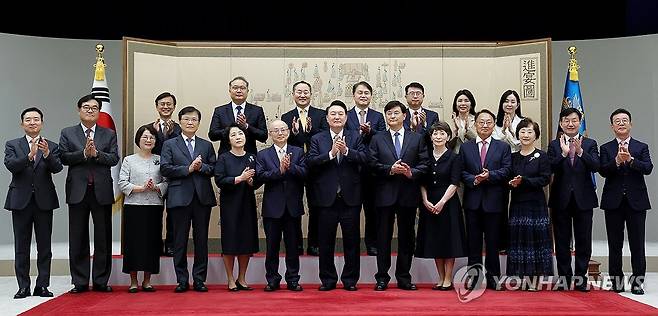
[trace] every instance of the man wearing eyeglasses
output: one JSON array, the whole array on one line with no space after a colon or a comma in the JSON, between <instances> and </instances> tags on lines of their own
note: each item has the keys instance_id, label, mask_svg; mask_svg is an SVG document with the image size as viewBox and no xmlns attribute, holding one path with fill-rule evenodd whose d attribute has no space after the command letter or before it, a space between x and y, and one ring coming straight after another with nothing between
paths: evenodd
<instances>
[{"instance_id":1,"label":"man wearing eyeglasses","mask_svg":"<svg viewBox=\"0 0 658 316\"><path fill-rule=\"evenodd\" d=\"M111 225L112 215L112 206L114 202L113 183L110 169L119 162L116 132L96 125L102 103L91 94L81 97L77 103L81 123L62 130L59 144L62 164L68 166L66 186L66 201L69 206L69 257L73 288L70 293L81 293L89 290L90 265L89 240L89 215L91 214L94 226L94 259L91 274L94 291L111 292L112 288L107 285L111 273L112 231Z\"/></svg>"},{"instance_id":2,"label":"man wearing eyeglasses","mask_svg":"<svg viewBox=\"0 0 658 316\"><path fill-rule=\"evenodd\" d=\"M211 141L220 141L226 130L231 124L236 123L245 131L246 137L245 149L248 153L257 154L256 140L263 143L266 142L268 137L265 116L262 107L246 102L249 90L249 83L244 77L239 76L232 79L229 83L229 93L232 101L228 104L216 107L211 120L208 136ZM231 150L230 143L221 141L218 155Z\"/></svg>"},{"instance_id":3,"label":"man wearing eyeglasses","mask_svg":"<svg viewBox=\"0 0 658 316\"><path fill-rule=\"evenodd\" d=\"M285 256L286 269L285 278L288 290L295 291L302 291L299 273L298 230L301 224L301 218L304 213L303 199L304 185L304 179L306 175L305 154L301 148L286 143L290 132L286 123L280 120L270 122L269 132L274 144L270 147L262 150L257 154L256 176L257 180L265 185L262 206L263 223L267 246L265 264L267 285L263 289L267 292L278 290L280 286L281 276L278 272L279 264L279 251L282 234L286 249Z\"/></svg>"},{"instance_id":4,"label":"man wearing eyeglasses","mask_svg":"<svg viewBox=\"0 0 658 316\"><path fill-rule=\"evenodd\" d=\"M304 81L300 81L293 84L292 93L292 97L295 104L295 108L282 115L280 119L287 124L291 133L288 139L288 144L302 148L306 154L309 150L312 136L322 131L328 130L328 125L326 119L326 111L315 107L311 106L312 94L312 89L310 84ZM307 255L319 256L317 204L314 199L313 189L311 185L307 183L306 188L306 194L309 211L307 236L308 242ZM303 239L301 225L298 232L300 251L303 254ZM311 170L306 178L310 179L314 177Z\"/></svg>"},{"instance_id":5,"label":"man wearing eyeglasses","mask_svg":"<svg viewBox=\"0 0 658 316\"><path fill-rule=\"evenodd\" d=\"M404 121L404 127L422 135L427 135L426 131L436 122L440 119L437 112L421 107L424 100L424 87L419 82L413 82L405 87L405 96L409 112ZM432 143L429 139L429 135L428 134L426 140L431 149Z\"/></svg>"}]
</instances>

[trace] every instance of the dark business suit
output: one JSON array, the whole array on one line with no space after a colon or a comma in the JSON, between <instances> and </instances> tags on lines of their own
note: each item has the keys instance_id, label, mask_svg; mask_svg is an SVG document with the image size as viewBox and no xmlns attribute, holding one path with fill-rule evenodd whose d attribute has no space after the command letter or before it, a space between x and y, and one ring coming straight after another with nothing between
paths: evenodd
<instances>
[{"instance_id":1,"label":"dark business suit","mask_svg":"<svg viewBox=\"0 0 658 316\"><path fill-rule=\"evenodd\" d=\"M33 224L35 233L37 246L37 260L38 276L36 282L36 287L49 287L49 283L52 253L51 248L51 241L53 210L59 207L58 198L51 175L60 172L63 168L60 162L58 144L48 140L49 155L44 159L41 150L38 151L34 161L29 161L28 156L30 149L26 136L6 142L4 163L6 167L12 174L12 178L5 203L5 209L12 211L12 221L14 234L15 256L15 272L19 288L30 288L30 249Z\"/></svg>"},{"instance_id":2,"label":"dark business suit","mask_svg":"<svg viewBox=\"0 0 658 316\"><path fill-rule=\"evenodd\" d=\"M157 132L157 141L152 151L153 154L161 155L163 145L165 141L176 137L180 135L182 131L180 125L177 123L173 122L173 126L172 130L165 135L161 126ZM164 248L169 249L173 248L173 224L171 216L167 215L166 218L166 235L164 243ZM159 230L162 231L162 229Z\"/></svg>"},{"instance_id":3,"label":"dark business suit","mask_svg":"<svg viewBox=\"0 0 658 316\"><path fill-rule=\"evenodd\" d=\"M609 276L619 278L612 282L620 285L623 276L622 265L622 251L624 235L624 222L627 229L631 254L632 275L631 284L637 286L641 285L646 271L645 246L645 229L646 211L651 208L644 176L652 172L653 166L650 156L648 145L630 137L628 141L628 151L634 159L629 163L623 163L617 166L615 159L620 146L616 138L600 147L600 174L606 178L601 199L601 207L605 212L606 229L607 233L609 250Z\"/></svg>"},{"instance_id":4,"label":"dark business suit","mask_svg":"<svg viewBox=\"0 0 658 316\"><path fill-rule=\"evenodd\" d=\"M306 174L306 159L302 148L286 145L286 154L290 154L290 168L282 175L280 171L280 160L276 151L276 147L274 145L259 152L257 156L256 179L265 186L262 203L262 214L267 246L265 264L267 284L279 285L282 277L278 272L279 262L279 252L282 233L286 249L285 255L286 269L285 277L286 283L291 284L299 281L299 260L297 231L304 211L303 203L304 181Z\"/></svg>"},{"instance_id":5,"label":"dark business suit","mask_svg":"<svg viewBox=\"0 0 658 316\"><path fill-rule=\"evenodd\" d=\"M425 135L427 134L433 124L440 120L437 112L421 107L421 108L426 114L426 120L425 124L417 127L419 129L415 132ZM404 129L410 129L411 121L414 115L414 110L408 107L407 115L404 121Z\"/></svg>"},{"instance_id":6,"label":"dark business suit","mask_svg":"<svg viewBox=\"0 0 658 316\"><path fill-rule=\"evenodd\" d=\"M552 209L554 236L558 275L566 277L567 284L571 283L571 275L585 279L591 254L592 210L598 206L598 201L591 173L599 171L599 155L596 142L589 138L581 137L583 153L581 157L575 155L573 166L568 156L564 157L559 143L560 139L551 141L548 148L548 154L554 176L550 190L549 205ZM575 261L573 273L571 267L571 258L570 243L572 235L572 220L574 233L575 249Z\"/></svg>"},{"instance_id":7,"label":"dark business suit","mask_svg":"<svg viewBox=\"0 0 658 316\"><path fill-rule=\"evenodd\" d=\"M82 126L78 124L62 130L59 144L62 164L68 166L66 185L66 200L69 207L69 255L72 283L76 286L87 286L89 282L90 251L89 246L89 214L91 214L94 224L94 258L92 272L92 283L97 286L106 286L111 273L112 231L111 226L112 206L114 202L113 183L111 172L111 167L116 165L119 160L116 133L110 129L104 128L96 125L93 139L97 152L97 156L85 158L84 153L87 138Z\"/></svg>"},{"instance_id":8,"label":"dark business suit","mask_svg":"<svg viewBox=\"0 0 658 316\"><path fill-rule=\"evenodd\" d=\"M161 174L168 179L168 190L166 204L169 213L172 217L174 238L174 265L178 283L188 284L189 276L187 265L187 248L191 221L193 230L194 252L194 260L192 276L194 282L205 282L207 274L208 252L208 230L211 208L217 204L215 194L211 182L216 161L216 156L212 144L208 141L197 136L195 137L194 156L190 155L183 135L164 142L160 162ZM190 173L188 169L193 160L200 155L202 160L201 170Z\"/></svg>"},{"instance_id":9,"label":"dark business suit","mask_svg":"<svg viewBox=\"0 0 658 316\"><path fill-rule=\"evenodd\" d=\"M255 155L257 153L256 140L263 143L267 141L268 136L265 116L262 107L249 103L245 102L242 112L246 117L248 128L245 132L246 139L245 146L246 151ZM218 155L231 150L230 144L222 138L225 131L228 127L236 121L231 102L225 105L217 106L214 110L209 129L208 136L211 141L220 141L220 146L218 151Z\"/></svg>"},{"instance_id":10,"label":"dark business suit","mask_svg":"<svg viewBox=\"0 0 658 316\"><path fill-rule=\"evenodd\" d=\"M285 113L281 116L281 120L286 123L290 130L290 134L287 143L294 146L302 148L306 154L309 150L312 136L322 131L328 130L328 124L326 118L326 111L309 105L307 108L307 116L311 118L311 127L310 131L299 130L297 134L292 133L292 122L295 117L299 122L299 112L297 107ZM318 218L316 208L316 204L313 198L312 187L307 180L306 187L306 194L308 206L308 214L307 235L308 247L318 247ZM303 240L301 223L298 232L299 245L303 250ZM308 169L307 179L313 178L313 171Z\"/></svg>"},{"instance_id":11,"label":"dark business suit","mask_svg":"<svg viewBox=\"0 0 658 316\"><path fill-rule=\"evenodd\" d=\"M501 213L507 212L507 185L510 175L512 163L510 145L494 139L489 137L484 165L482 166L479 147L476 142L477 138L469 141L461 145L460 154L462 165L462 180L465 186L463 201L464 206L469 247L469 254L468 265L482 264L482 247L483 233L486 246L486 256L485 265L488 284L494 285L493 276L500 276L500 265L498 252L500 239ZM484 167L489 171L489 178L474 186L475 176L482 173Z\"/></svg>"},{"instance_id":12,"label":"dark business suit","mask_svg":"<svg viewBox=\"0 0 658 316\"><path fill-rule=\"evenodd\" d=\"M374 275L377 282L389 283L390 279L388 272L391 265L391 242L395 217L397 216L398 240L398 251L395 275L399 286L405 286L411 283L410 271L415 245L415 227L416 211L420 202L420 189L419 182L429 169L429 160L426 146L421 135L420 135L406 129L402 140L400 158L396 153L393 138L390 131L384 131L374 135L369 146L369 158L370 168L376 177L375 192L375 205L378 217L377 226L377 266L378 272ZM412 178L410 179L403 175L390 175L391 167L399 158L412 168Z\"/></svg>"},{"instance_id":13,"label":"dark business suit","mask_svg":"<svg viewBox=\"0 0 658 316\"><path fill-rule=\"evenodd\" d=\"M341 280L345 287L356 286L360 276L359 239L361 196L361 181L360 177L361 167L366 161L365 148L362 143L360 135L356 132L343 129L342 135L348 150L346 155L339 154L331 159L329 154L334 143L330 131L324 131L317 134L312 137L310 150L308 154L308 167L314 171L314 177L310 180L313 190L314 198L319 210L319 245L320 249L319 268L319 274L322 284L326 286L335 286L338 280L334 259L336 232L339 223L343 236L345 266L341 275Z\"/></svg>"},{"instance_id":14,"label":"dark business suit","mask_svg":"<svg viewBox=\"0 0 658 316\"><path fill-rule=\"evenodd\" d=\"M365 225L364 240L367 248L376 248L377 244L377 213L374 205L375 193L373 189L375 182L374 176L367 165L362 167L361 175L363 208L365 217ZM386 131L386 125L383 114L373 109L369 108L366 114L365 121L370 123L371 131L367 134L361 134L363 144L367 150L373 135L379 132ZM358 113L359 109L355 107L347 113L348 117L345 128L359 133L360 129L359 117Z\"/></svg>"}]
</instances>

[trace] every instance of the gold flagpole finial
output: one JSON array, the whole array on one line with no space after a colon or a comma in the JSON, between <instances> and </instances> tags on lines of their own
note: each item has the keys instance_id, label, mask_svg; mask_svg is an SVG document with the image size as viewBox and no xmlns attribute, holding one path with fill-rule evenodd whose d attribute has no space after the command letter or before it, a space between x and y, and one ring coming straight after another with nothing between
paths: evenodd
<instances>
[{"instance_id":1,"label":"gold flagpole finial","mask_svg":"<svg viewBox=\"0 0 658 316\"><path fill-rule=\"evenodd\" d=\"M104 60L103 54L104 50L104 45L100 43L96 45L97 56L96 59L96 63L93 65L95 69L95 80L101 81L105 80L105 70L106 66Z\"/></svg>"},{"instance_id":2,"label":"gold flagpole finial","mask_svg":"<svg viewBox=\"0 0 658 316\"><path fill-rule=\"evenodd\" d=\"M568 72L569 72L569 80L574 81L579 81L578 73L578 69L580 68L576 59L577 48L574 46L570 46L568 49L570 56Z\"/></svg>"}]
</instances>

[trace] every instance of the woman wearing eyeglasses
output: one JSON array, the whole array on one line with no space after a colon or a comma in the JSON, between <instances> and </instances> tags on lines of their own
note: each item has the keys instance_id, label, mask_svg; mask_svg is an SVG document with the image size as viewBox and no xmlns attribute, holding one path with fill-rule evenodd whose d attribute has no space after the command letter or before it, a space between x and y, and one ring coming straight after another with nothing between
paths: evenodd
<instances>
[{"instance_id":1,"label":"woman wearing eyeglasses","mask_svg":"<svg viewBox=\"0 0 658 316\"><path fill-rule=\"evenodd\" d=\"M130 274L131 282L128 292L133 293L138 293L138 286L137 271L144 271L142 286L142 291L151 292L155 291L150 280L152 274L158 274L161 250L161 231L160 227L162 219L163 197L167 188L167 183L160 173L160 156L153 154L152 151L157 142L157 131L150 124L140 127L137 131L135 137L135 143L139 148L135 154L125 157L121 167L119 179L119 188L125 196L123 213L124 217L124 230L123 235L125 242L123 246L123 265L122 272Z\"/></svg>"}]
</instances>

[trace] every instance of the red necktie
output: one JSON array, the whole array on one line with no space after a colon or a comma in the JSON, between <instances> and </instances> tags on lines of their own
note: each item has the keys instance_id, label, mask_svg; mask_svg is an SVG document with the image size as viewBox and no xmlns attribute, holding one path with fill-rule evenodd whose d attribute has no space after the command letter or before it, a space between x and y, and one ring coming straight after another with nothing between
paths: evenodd
<instances>
[{"instance_id":1,"label":"red necktie","mask_svg":"<svg viewBox=\"0 0 658 316\"><path fill-rule=\"evenodd\" d=\"M487 142L483 140L482 142L482 146L480 151L481 165L484 169L485 163L485 161L487 153Z\"/></svg>"}]
</instances>

